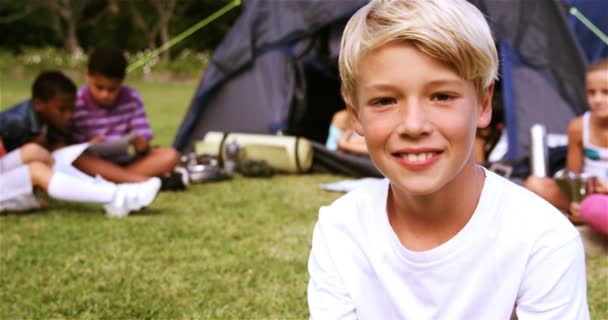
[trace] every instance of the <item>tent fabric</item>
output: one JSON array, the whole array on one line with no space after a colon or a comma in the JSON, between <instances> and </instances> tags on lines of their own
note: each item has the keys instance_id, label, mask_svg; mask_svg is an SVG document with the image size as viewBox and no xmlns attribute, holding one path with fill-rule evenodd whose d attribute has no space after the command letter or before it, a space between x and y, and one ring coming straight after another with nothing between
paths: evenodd
<instances>
[{"instance_id":1,"label":"tent fabric","mask_svg":"<svg viewBox=\"0 0 608 320\"><path fill-rule=\"evenodd\" d=\"M608 45L605 43L585 25L573 15L568 15L568 23L576 36L580 44L584 44L582 48L588 64L596 61L602 58L608 57ZM574 7L596 26L603 34L608 35L608 10L606 0L566 0L567 9Z\"/></svg>"},{"instance_id":2,"label":"tent fabric","mask_svg":"<svg viewBox=\"0 0 608 320\"><path fill-rule=\"evenodd\" d=\"M587 108L584 85L585 81L585 63L583 53L574 34L568 24L565 9L559 1L478 1L470 0L489 17L489 22L498 40L501 57L501 73L507 136L509 141L506 159L516 159L527 155L530 148L529 128L535 123L541 123L546 126L548 132L565 134L570 120L574 117L583 113Z\"/></svg>"},{"instance_id":3,"label":"tent fabric","mask_svg":"<svg viewBox=\"0 0 608 320\"><path fill-rule=\"evenodd\" d=\"M205 124L213 123L212 128L233 131L222 126L228 126L249 132L268 133L271 127L284 126L285 119L290 107L299 102L285 92L272 91L271 96L263 89L275 90L275 86L286 86L301 79L303 75L297 73L298 66L294 64L298 56L305 54L312 35L337 21L345 21L360 7L365 4L366 0L352 0L330 1L319 0L295 1L250 0L244 2L243 12L223 41L215 50L175 139L174 146L180 150L187 149L194 139L200 139L205 132L212 129ZM233 114L226 110L218 110L224 114L231 114L224 122L216 118L213 122L198 123L202 119L207 119L206 106L220 104L224 107L241 110ZM259 117L255 119L250 119L241 115L248 108ZM271 121L263 123L257 121L262 116L270 116ZM259 106L266 109L260 115ZM216 94L215 90L222 91L226 94ZM233 103L228 103L222 99L231 99ZM222 87L229 82L230 88ZM288 67L292 69L293 73L287 72ZM247 77L251 79L238 79Z\"/></svg>"},{"instance_id":4,"label":"tent fabric","mask_svg":"<svg viewBox=\"0 0 608 320\"><path fill-rule=\"evenodd\" d=\"M351 175L378 174L370 161L364 161L322 149L333 113L345 107L339 93L340 83L337 68L337 59L341 34L347 20L357 9L366 4L368 0L314 1L296 0L292 1L250 0L245 2L242 14L215 51L174 140L174 146L181 151L191 150L193 143L203 138L207 131L225 131L269 134L280 133L306 137L315 143L315 168L333 168L334 172ZM569 119L587 110L584 83L586 46L581 44L567 17L567 8L561 0L534 1L520 0L468 0L485 14L495 35L501 58L499 89L503 98L502 105L509 144L506 159L525 158L529 149L529 127L537 122L546 124L550 133L566 133ZM604 1L601 7L608 10L608 2Z\"/></svg>"},{"instance_id":5,"label":"tent fabric","mask_svg":"<svg viewBox=\"0 0 608 320\"><path fill-rule=\"evenodd\" d=\"M356 177L383 177L368 157L361 155L350 154L332 150L328 150L323 144L313 141L313 166L312 170L315 172L324 172Z\"/></svg>"}]
</instances>

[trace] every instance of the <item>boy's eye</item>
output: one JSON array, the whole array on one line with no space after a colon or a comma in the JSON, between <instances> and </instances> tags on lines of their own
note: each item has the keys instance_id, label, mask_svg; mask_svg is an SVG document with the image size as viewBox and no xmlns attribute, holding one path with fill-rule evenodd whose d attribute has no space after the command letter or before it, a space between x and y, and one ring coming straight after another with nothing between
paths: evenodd
<instances>
[{"instance_id":1,"label":"boy's eye","mask_svg":"<svg viewBox=\"0 0 608 320\"><path fill-rule=\"evenodd\" d=\"M434 94L431 99L433 101L447 101L453 98L450 94L444 93L436 93L438 94Z\"/></svg>"},{"instance_id":2,"label":"boy's eye","mask_svg":"<svg viewBox=\"0 0 608 320\"><path fill-rule=\"evenodd\" d=\"M371 105L377 105L384 106L393 104L397 101L394 98L384 97L382 98L375 99L371 101Z\"/></svg>"}]
</instances>

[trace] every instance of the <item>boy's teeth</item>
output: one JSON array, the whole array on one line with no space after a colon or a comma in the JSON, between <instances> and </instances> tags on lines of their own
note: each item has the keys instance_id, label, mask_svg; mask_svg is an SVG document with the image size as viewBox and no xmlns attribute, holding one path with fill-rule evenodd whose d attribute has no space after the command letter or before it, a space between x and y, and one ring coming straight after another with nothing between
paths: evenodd
<instances>
[{"instance_id":1,"label":"boy's teeth","mask_svg":"<svg viewBox=\"0 0 608 320\"><path fill-rule=\"evenodd\" d=\"M421 153L417 154L411 153L404 154L404 157L410 162L421 162L426 160L432 157L433 155L433 153L429 152L427 153Z\"/></svg>"}]
</instances>

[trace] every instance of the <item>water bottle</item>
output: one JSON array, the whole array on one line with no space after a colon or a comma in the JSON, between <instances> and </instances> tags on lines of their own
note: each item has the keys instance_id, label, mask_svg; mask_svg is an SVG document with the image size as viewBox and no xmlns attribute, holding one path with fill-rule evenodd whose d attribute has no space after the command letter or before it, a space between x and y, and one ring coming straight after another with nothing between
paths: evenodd
<instances>
[{"instance_id":1,"label":"water bottle","mask_svg":"<svg viewBox=\"0 0 608 320\"><path fill-rule=\"evenodd\" d=\"M530 162L532 175L539 177L548 177L548 154L547 137L546 128L543 124L536 123L530 127L531 147Z\"/></svg>"}]
</instances>

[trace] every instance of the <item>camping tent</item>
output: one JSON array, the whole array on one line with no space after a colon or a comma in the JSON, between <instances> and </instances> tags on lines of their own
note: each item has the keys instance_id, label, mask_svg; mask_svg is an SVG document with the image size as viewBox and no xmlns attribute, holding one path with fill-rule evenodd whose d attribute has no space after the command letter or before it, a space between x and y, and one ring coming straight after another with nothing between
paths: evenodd
<instances>
[{"instance_id":1,"label":"camping tent","mask_svg":"<svg viewBox=\"0 0 608 320\"><path fill-rule=\"evenodd\" d=\"M210 131L223 131L273 134L281 133L306 137L315 143L315 166L336 172L355 175L378 175L369 162L360 158L325 150L323 145L333 113L345 107L339 93L337 62L341 33L347 20L367 0L315 1L293 1L245 0L242 13L221 44L217 47L192 100L174 141L174 146L181 151L191 150L194 142L201 139ZM567 19L565 2L558 0L535 1L515 0L468 0L485 13L495 34L501 58L501 79L502 103L508 141L507 159L522 158L529 150L529 127L537 122L545 124L549 132L565 133L569 119L587 110L584 85L585 56Z\"/></svg>"}]
</instances>

